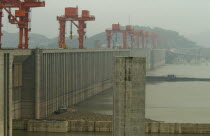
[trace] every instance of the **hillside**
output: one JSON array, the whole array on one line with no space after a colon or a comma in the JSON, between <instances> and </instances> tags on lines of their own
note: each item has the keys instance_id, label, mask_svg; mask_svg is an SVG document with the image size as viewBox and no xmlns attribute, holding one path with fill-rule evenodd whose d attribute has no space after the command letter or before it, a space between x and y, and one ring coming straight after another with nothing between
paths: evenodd
<instances>
[{"instance_id":1,"label":"hillside","mask_svg":"<svg viewBox=\"0 0 210 136\"><path fill-rule=\"evenodd\" d=\"M157 28L143 27L135 26L135 29L139 30L143 30L157 33L161 36L163 40L158 48L192 48L197 46L196 43L188 39L181 35L177 32L170 30L166 30L161 28ZM43 35L30 33L29 38L30 36L29 47L30 48L58 48L58 39L57 37L52 39L50 39ZM16 33L12 33L4 32L3 41L2 40L3 46L3 47L10 48L16 48L18 44L18 34ZM99 39L100 46L101 44L104 48L106 45L106 36L105 32L101 32L101 33L95 35L91 37L87 37L85 41L85 47L88 48L94 48L95 41ZM73 40L70 40L67 36L66 39L66 44L71 48L76 48L78 47L78 43L77 36L73 36ZM122 38L123 37L119 34L112 36L112 41L110 42L117 44L121 44ZM130 39L128 37L128 43L130 43Z\"/></svg>"},{"instance_id":2,"label":"hillside","mask_svg":"<svg viewBox=\"0 0 210 136\"><path fill-rule=\"evenodd\" d=\"M161 46L157 47L160 48L193 48L197 46L196 43L181 35L177 32L176 31L168 30L160 28L155 27L157 28L143 27L135 26L135 29L139 30L143 30L151 32L155 32L159 34L162 38ZM99 40L101 45L104 47L105 47L107 43L106 38L106 33L104 32L97 34L91 37L86 39L85 44L87 48L93 48L95 43L95 40ZM112 38L111 42L117 44L122 44L122 38L121 34L116 34L118 35L113 35ZM77 45L77 39L72 40L74 41L67 40L67 45ZM130 42L130 39L128 37L127 41L129 45ZM70 46L74 48L76 47L74 46ZM124 29L124 27L121 28Z\"/></svg>"},{"instance_id":3,"label":"hillside","mask_svg":"<svg viewBox=\"0 0 210 136\"><path fill-rule=\"evenodd\" d=\"M157 47L160 48L192 48L197 46L196 43L179 34L180 33L170 30L166 30L161 28L157 28L143 27L135 26L135 29L140 30L148 31L151 32L155 32L159 34L162 38L163 40L161 46ZM94 45L95 40L100 40L100 44L102 45L106 45L106 36L105 32L102 32L87 39L86 43L88 46L89 47L93 47ZM122 44L122 36L119 34L112 36L112 43L116 41L117 38L117 44ZM127 39L128 43L130 43L130 39Z\"/></svg>"},{"instance_id":4,"label":"hillside","mask_svg":"<svg viewBox=\"0 0 210 136\"><path fill-rule=\"evenodd\" d=\"M190 37L188 38L194 41L197 42L198 45L205 47L210 47L210 37L209 39L210 34L210 30L207 30L202 32L189 35L186 37Z\"/></svg>"},{"instance_id":5,"label":"hillside","mask_svg":"<svg viewBox=\"0 0 210 136\"><path fill-rule=\"evenodd\" d=\"M43 35L30 33L29 40L30 38L29 43L29 47L32 48L40 48L40 47L44 48L48 48L48 45L51 40L44 36ZM2 42L2 46L5 48L17 48L19 40L18 42L18 40L19 36L18 38L18 33L9 33L4 31L3 33Z\"/></svg>"},{"instance_id":6,"label":"hillside","mask_svg":"<svg viewBox=\"0 0 210 136\"><path fill-rule=\"evenodd\" d=\"M163 39L163 43L161 48L192 48L197 46L197 44L184 36L179 34L178 32L170 30L168 30L156 27L155 28L145 27L139 27L137 26L134 28L142 30L155 32L159 34Z\"/></svg>"}]
</instances>

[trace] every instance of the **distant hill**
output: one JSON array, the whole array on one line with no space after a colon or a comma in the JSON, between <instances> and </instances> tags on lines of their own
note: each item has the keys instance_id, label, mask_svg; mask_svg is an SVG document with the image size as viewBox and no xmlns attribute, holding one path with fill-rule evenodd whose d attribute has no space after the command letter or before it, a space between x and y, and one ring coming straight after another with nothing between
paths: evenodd
<instances>
[{"instance_id":1,"label":"distant hill","mask_svg":"<svg viewBox=\"0 0 210 136\"><path fill-rule=\"evenodd\" d=\"M161 28L156 28L135 26L135 29L139 30L143 30L151 32L155 32L159 34L162 38L163 40L158 48L193 48L197 46L196 43L179 34L180 33L170 30L163 29ZM29 47L30 48L58 48L58 37L50 39L43 35L30 33L29 38L30 36ZM106 39L106 34L105 32L101 32L91 37L87 37L85 41L85 47L88 48L94 48L95 41L98 40L100 44L104 46L105 47L107 42ZM18 33L13 33L3 32L4 34L2 44L3 42L3 47L10 48L16 48L18 44ZM69 37L66 37L66 44L71 48L78 48L78 38L77 36L73 36L73 40L70 40ZM112 43L122 44L122 36L119 34L112 36ZM128 37L128 42L129 44L130 40ZM121 28L124 29L124 27Z\"/></svg>"},{"instance_id":2,"label":"distant hill","mask_svg":"<svg viewBox=\"0 0 210 136\"><path fill-rule=\"evenodd\" d=\"M197 47L197 45L196 43L192 41L175 31L163 29L161 28L142 27L136 26L134 28L137 30L142 30L150 32L155 32L159 34L162 38L161 46L157 47L160 48L192 48ZM106 37L106 33L104 32L97 34L89 38L87 38L86 43L86 47L93 48L95 40L99 40L101 45L105 45L107 44ZM117 44L122 44L122 38L121 34L117 34L112 36L112 43L117 41ZM130 43L130 39L128 37L127 42ZM124 27L121 28L124 29Z\"/></svg>"},{"instance_id":3,"label":"distant hill","mask_svg":"<svg viewBox=\"0 0 210 136\"><path fill-rule=\"evenodd\" d=\"M48 45L51 40L44 36L43 35L30 33L29 40L30 38L29 43L29 47L32 48L40 48L40 47L44 48L48 48ZM17 48L17 47L19 43L18 44L19 40L18 42L19 37L18 33L9 33L4 31L3 33L2 42L2 46L5 48Z\"/></svg>"},{"instance_id":4,"label":"distant hill","mask_svg":"<svg viewBox=\"0 0 210 136\"><path fill-rule=\"evenodd\" d=\"M193 48L197 46L197 44L193 41L189 39L184 36L179 34L178 32L170 30L168 30L156 27L155 28L145 27L141 27L137 26L134 28L147 31L155 32L163 38L163 42L161 47L159 48Z\"/></svg>"},{"instance_id":5,"label":"distant hill","mask_svg":"<svg viewBox=\"0 0 210 136\"><path fill-rule=\"evenodd\" d=\"M190 37L188 38L194 41L200 46L206 47L210 47L210 30L206 30L206 31L199 33L189 35L186 37Z\"/></svg>"}]
</instances>

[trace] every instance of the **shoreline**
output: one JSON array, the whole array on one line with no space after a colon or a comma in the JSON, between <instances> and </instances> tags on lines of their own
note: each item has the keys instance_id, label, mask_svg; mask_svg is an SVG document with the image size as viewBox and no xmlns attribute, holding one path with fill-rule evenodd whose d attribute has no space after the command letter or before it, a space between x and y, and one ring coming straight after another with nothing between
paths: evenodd
<instances>
[{"instance_id":1,"label":"shoreline","mask_svg":"<svg viewBox=\"0 0 210 136\"><path fill-rule=\"evenodd\" d=\"M48 119L36 120L13 120L13 129L16 130L23 130L31 132L58 132L62 133L69 132L112 132L112 115L108 115L95 113L79 112L76 111L72 112L69 111L58 115L53 115L47 118ZM210 134L210 124L200 123L167 123L159 121L149 120L151 119L145 119L145 132L147 133L174 134Z\"/></svg>"}]
</instances>

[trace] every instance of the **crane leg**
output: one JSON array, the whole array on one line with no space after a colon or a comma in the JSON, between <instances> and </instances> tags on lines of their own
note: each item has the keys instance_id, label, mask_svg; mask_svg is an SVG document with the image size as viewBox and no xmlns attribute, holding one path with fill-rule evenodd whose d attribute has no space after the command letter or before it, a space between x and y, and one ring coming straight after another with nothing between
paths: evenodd
<instances>
[{"instance_id":1,"label":"crane leg","mask_svg":"<svg viewBox=\"0 0 210 136\"><path fill-rule=\"evenodd\" d=\"M134 37L130 36L131 44L131 48L133 48L133 38Z\"/></svg>"},{"instance_id":2,"label":"crane leg","mask_svg":"<svg viewBox=\"0 0 210 136\"><path fill-rule=\"evenodd\" d=\"M146 40L145 47L148 48L149 41L147 36Z\"/></svg>"},{"instance_id":3,"label":"crane leg","mask_svg":"<svg viewBox=\"0 0 210 136\"><path fill-rule=\"evenodd\" d=\"M21 48L22 50L23 46L23 28L21 28L23 27L19 28L19 43L18 48Z\"/></svg>"},{"instance_id":4,"label":"crane leg","mask_svg":"<svg viewBox=\"0 0 210 136\"><path fill-rule=\"evenodd\" d=\"M24 48L27 49L28 49L28 39L29 41L28 32L28 28L24 28L24 35L25 41Z\"/></svg>"},{"instance_id":5,"label":"crane leg","mask_svg":"<svg viewBox=\"0 0 210 136\"><path fill-rule=\"evenodd\" d=\"M107 43L107 48L111 48L111 32L107 31L106 30Z\"/></svg>"},{"instance_id":6,"label":"crane leg","mask_svg":"<svg viewBox=\"0 0 210 136\"><path fill-rule=\"evenodd\" d=\"M107 38L107 48L111 48L111 37L109 35Z\"/></svg>"},{"instance_id":7,"label":"crane leg","mask_svg":"<svg viewBox=\"0 0 210 136\"><path fill-rule=\"evenodd\" d=\"M60 26L59 31L59 48L64 48L65 42L65 26L66 22L64 21L59 21Z\"/></svg>"},{"instance_id":8,"label":"crane leg","mask_svg":"<svg viewBox=\"0 0 210 136\"><path fill-rule=\"evenodd\" d=\"M25 24L24 31L24 41L25 39L24 49L28 49L28 44L29 38L28 34L29 36L29 13L30 9L28 8L25 10L27 11L25 15L25 22L28 22Z\"/></svg>"},{"instance_id":9,"label":"crane leg","mask_svg":"<svg viewBox=\"0 0 210 136\"><path fill-rule=\"evenodd\" d=\"M127 48L127 33L126 32L122 32L123 38L123 47L124 49Z\"/></svg>"},{"instance_id":10,"label":"crane leg","mask_svg":"<svg viewBox=\"0 0 210 136\"><path fill-rule=\"evenodd\" d=\"M136 43L138 49L140 46L140 40L139 36L140 35L136 36Z\"/></svg>"},{"instance_id":11,"label":"crane leg","mask_svg":"<svg viewBox=\"0 0 210 136\"><path fill-rule=\"evenodd\" d=\"M3 36L2 31L2 20L3 14L3 10L4 9L0 8L0 50L2 47L2 34Z\"/></svg>"},{"instance_id":12,"label":"crane leg","mask_svg":"<svg viewBox=\"0 0 210 136\"><path fill-rule=\"evenodd\" d=\"M84 48L84 35L85 31L84 33L85 24L84 21L79 21L79 26L78 30L79 38L78 37L79 43L79 48L82 49Z\"/></svg>"},{"instance_id":13,"label":"crane leg","mask_svg":"<svg viewBox=\"0 0 210 136\"><path fill-rule=\"evenodd\" d=\"M156 39L152 38L152 48L156 47L155 46L155 40Z\"/></svg>"},{"instance_id":14,"label":"crane leg","mask_svg":"<svg viewBox=\"0 0 210 136\"><path fill-rule=\"evenodd\" d=\"M142 36L142 40L141 38L142 42L142 48L145 48L145 39L143 34Z\"/></svg>"}]
</instances>

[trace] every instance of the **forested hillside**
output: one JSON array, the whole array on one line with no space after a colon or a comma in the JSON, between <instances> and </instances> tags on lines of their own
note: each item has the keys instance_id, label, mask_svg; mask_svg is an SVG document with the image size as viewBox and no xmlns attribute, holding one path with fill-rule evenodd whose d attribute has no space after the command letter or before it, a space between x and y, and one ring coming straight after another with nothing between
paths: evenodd
<instances>
[{"instance_id":1,"label":"forested hillside","mask_svg":"<svg viewBox=\"0 0 210 136\"><path fill-rule=\"evenodd\" d=\"M192 48L197 46L196 43L188 39L181 35L177 32L160 28L156 28L144 27L135 26L134 28L137 30L142 30L150 32L155 32L162 38L161 43L157 48ZM30 37L29 48L58 48L58 37L51 39L50 39L43 35L30 33ZM86 37L85 42L85 47L88 48L93 48L96 40L98 40L100 44L102 47L106 47L106 36L105 32L101 32L101 33L95 35L91 37ZM18 44L18 34L16 33L10 33L4 32L3 41L2 40L3 46L3 47L10 48L16 48ZM66 44L67 44L69 48L76 48L78 47L78 43L77 36L73 36L73 40L70 40L69 37L66 37ZM112 36L112 44L122 44L121 42L122 36L119 34ZM130 42L128 37L128 39L128 45ZM122 29L124 29L123 26Z\"/></svg>"}]
</instances>

